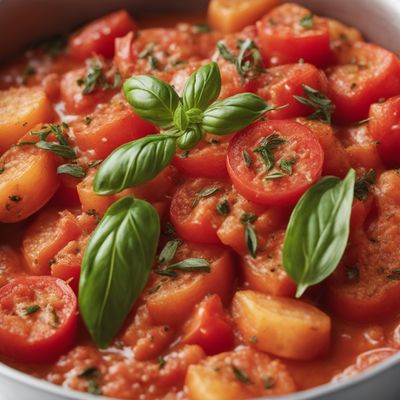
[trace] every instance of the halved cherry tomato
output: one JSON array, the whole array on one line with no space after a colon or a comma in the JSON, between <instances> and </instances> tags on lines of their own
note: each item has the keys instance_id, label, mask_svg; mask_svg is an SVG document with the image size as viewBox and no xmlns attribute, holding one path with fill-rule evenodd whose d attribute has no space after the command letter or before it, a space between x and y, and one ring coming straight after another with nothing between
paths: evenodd
<instances>
[{"instance_id":1,"label":"halved cherry tomato","mask_svg":"<svg viewBox=\"0 0 400 400\"><path fill-rule=\"evenodd\" d=\"M81 229L74 215L67 210L60 212L53 209L44 209L25 231L22 243L22 250L29 270L31 274L40 275L46 275L50 273L50 267L54 260L54 256L69 242L79 237L81 233Z\"/></svg>"},{"instance_id":2,"label":"halved cherry tomato","mask_svg":"<svg viewBox=\"0 0 400 400\"><path fill-rule=\"evenodd\" d=\"M274 9L261 20L257 24L258 32L260 36L261 44L261 48L266 64L271 66L298 62L300 59L320 67L329 65L332 59L332 53L330 47L330 40L327 20L313 15L310 11L295 4L285 4Z\"/></svg>"},{"instance_id":3,"label":"halved cherry tomato","mask_svg":"<svg viewBox=\"0 0 400 400\"><path fill-rule=\"evenodd\" d=\"M280 395L290 393L296 391L296 385L292 376L285 366L281 361L272 359L266 354L254 350L247 347L240 347L236 351L226 352L208 358L195 365L190 366L187 373L185 383L187 389L187 393L190 400L236 400L268 396Z\"/></svg>"},{"instance_id":4,"label":"halved cherry tomato","mask_svg":"<svg viewBox=\"0 0 400 400\"><path fill-rule=\"evenodd\" d=\"M249 255L245 255L242 259L241 267L247 286L251 289L259 291L266 294L271 294L276 296L293 297L296 290L296 285L293 281L287 274L284 269L282 263L282 251L285 231L280 231L269 234L265 244L257 254L256 259Z\"/></svg>"},{"instance_id":5,"label":"halved cherry tomato","mask_svg":"<svg viewBox=\"0 0 400 400\"><path fill-rule=\"evenodd\" d=\"M56 359L73 345L77 329L77 299L71 288L64 281L51 277L20 277L0 289L0 353L22 362L48 362Z\"/></svg>"},{"instance_id":6,"label":"halved cherry tomato","mask_svg":"<svg viewBox=\"0 0 400 400\"><path fill-rule=\"evenodd\" d=\"M124 10L120 10L96 20L85 26L71 37L68 46L68 50L73 57L83 60L96 54L101 55L110 59L114 54L114 43L116 38L123 36L129 32L137 30L137 26L128 13Z\"/></svg>"},{"instance_id":7,"label":"halved cherry tomato","mask_svg":"<svg viewBox=\"0 0 400 400\"><path fill-rule=\"evenodd\" d=\"M372 104L370 108L368 125L369 133L374 140L378 142L377 149L384 164L394 168L400 167L400 96L396 96L382 103Z\"/></svg>"},{"instance_id":8,"label":"halved cherry tomato","mask_svg":"<svg viewBox=\"0 0 400 400\"><path fill-rule=\"evenodd\" d=\"M229 143L233 136L234 135L225 135L221 136L208 134L202 142L190 151L183 152L185 151L178 150L173 162L179 171L192 176L199 177L219 179L228 178L228 173L226 167L226 155Z\"/></svg>"},{"instance_id":9,"label":"halved cherry tomato","mask_svg":"<svg viewBox=\"0 0 400 400\"><path fill-rule=\"evenodd\" d=\"M210 272L194 271L177 271L177 277L171 277L160 275L156 275L152 285L147 291L145 299L149 312L153 320L159 324L167 324L175 326L185 321L195 307L206 295L215 293L219 295L225 303L231 295L233 289L234 275L234 266L232 257L229 251L218 246L190 244L185 243L179 247L174 259L171 263L179 262L188 258L201 258L207 261L210 265Z\"/></svg>"},{"instance_id":10,"label":"halved cherry tomato","mask_svg":"<svg viewBox=\"0 0 400 400\"><path fill-rule=\"evenodd\" d=\"M279 110L269 112L268 117L272 119L283 119L309 115L315 110L301 103L294 98L295 95L305 97L304 92L303 85L307 85L323 93L327 91L328 86L328 82L325 74L314 66L306 63L307 64L294 64L278 66L270 69L257 80L259 86L255 93L267 100L269 105L273 107L285 107Z\"/></svg>"},{"instance_id":11,"label":"halved cherry tomato","mask_svg":"<svg viewBox=\"0 0 400 400\"><path fill-rule=\"evenodd\" d=\"M98 159L104 159L117 147L127 142L138 139L150 133L154 133L156 128L151 124L143 120L136 114L132 110L122 96L118 95L111 99L109 104L100 105L93 113L70 124L73 130L76 143L81 150L92 150Z\"/></svg>"},{"instance_id":12,"label":"halved cherry tomato","mask_svg":"<svg viewBox=\"0 0 400 400\"><path fill-rule=\"evenodd\" d=\"M176 192L172 200L170 211L171 220L177 232L183 239L197 243L214 244L220 243L216 232L226 216L218 212L217 206L229 198L231 188L231 184L225 181L216 180L201 178L190 180L183 184Z\"/></svg>"},{"instance_id":13,"label":"halved cherry tomato","mask_svg":"<svg viewBox=\"0 0 400 400\"><path fill-rule=\"evenodd\" d=\"M362 120L368 116L369 107L374 102L400 94L400 62L396 55L376 45L368 43L358 42L349 48L349 50L343 54L339 65L333 67L328 70L328 76L330 87L330 92L329 96L336 106L334 114L334 119L339 123L350 123Z\"/></svg>"},{"instance_id":14,"label":"halved cherry tomato","mask_svg":"<svg viewBox=\"0 0 400 400\"><path fill-rule=\"evenodd\" d=\"M294 204L309 187L318 180L321 175L324 157L323 151L318 140L308 128L292 121L284 120L266 122L259 122L252 125L235 136L230 143L228 151L227 164L228 172L238 192L248 199L257 203L271 206L275 205L286 206ZM263 160L262 154L254 151L261 151L264 142L272 138L281 138L284 142L272 149L275 166L268 171L267 166ZM291 171L281 167L286 164L291 163ZM280 177L268 179L268 175L273 177L276 172Z\"/></svg>"},{"instance_id":15,"label":"halved cherry tomato","mask_svg":"<svg viewBox=\"0 0 400 400\"><path fill-rule=\"evenodd\" d=\"M183 334L182 341L183 343L200 345L206 353L211 355L232 349L234 345L234 338L232 326L224 309L220 297L215 294L206 297L197 307L193 315L183 327Z\"/></svg>"}]
</instances>

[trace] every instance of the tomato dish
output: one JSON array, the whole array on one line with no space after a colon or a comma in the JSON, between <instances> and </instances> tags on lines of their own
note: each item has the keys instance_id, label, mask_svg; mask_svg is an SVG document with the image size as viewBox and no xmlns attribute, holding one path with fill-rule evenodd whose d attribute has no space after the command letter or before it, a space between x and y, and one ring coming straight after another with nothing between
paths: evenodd
<instances>
[{"instance_id":1,"label":"tomato dish","mask_svg":"<svg viewBox=\"0 0 400 400\"><path fill-rule=\"evenodd\" d=\"M45 41L0 68L0 361L33 376L77 391L123 399L243 399L283 395L350 378L400 351L400 169L400 61L396 54L365 40L357 29L318 15L300 5L269 0L231 1L211 0L207 19L142 24L122 9L91 22L72 34Z\"/></svg>"}]
</instances>

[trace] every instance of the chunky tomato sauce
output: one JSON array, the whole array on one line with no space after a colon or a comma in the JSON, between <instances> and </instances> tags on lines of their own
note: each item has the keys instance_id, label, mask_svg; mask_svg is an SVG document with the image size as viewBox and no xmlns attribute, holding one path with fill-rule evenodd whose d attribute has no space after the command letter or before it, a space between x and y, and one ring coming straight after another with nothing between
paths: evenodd
<instances>
[{"instance_id":1,"label":"chunky tomato sauce","mask_svg":"<svg viewBox=\"0 0 400 400\"><path fill-rule=\"evenodd\" d=\"M400 63L396 54L365 41L357 30L291 3L273 8L276 2L249 1L231 8L223 0L213 0L209 12L210 26L188 17L187 22L145 21L142 27L126 11L118 11L89 24L67 38L57 38L30 50L0 69L0 356L4 363L39 378L76 390L123 399L238 399L290 393L348 378L397 353L400 347L400 173ZM159 128L134 111L120 89L124 81L132 76L149 75L168 83L182 96L189 76L212 60L217 63L221 76L220 100L248 91L262 97L272 110L242 130L226 135L207 133L193 149L178 148L171 164L149 181L114 194L100 195L94 189L95 178L105 159L119 146L159 132ZM94 231L111 205L127 195L152 203L160 218L161 231L157 254L148 281L121 328L106 349L97 347L81 318L79 288L82 260ZM288 221L301 196L324 176L344 178L352 167L356 174L349 237L344 255L332 274L296 298L296 284L285 269L282 255ZM134 269L137 253L130 255Z\"/></svg>"}]
</instances>

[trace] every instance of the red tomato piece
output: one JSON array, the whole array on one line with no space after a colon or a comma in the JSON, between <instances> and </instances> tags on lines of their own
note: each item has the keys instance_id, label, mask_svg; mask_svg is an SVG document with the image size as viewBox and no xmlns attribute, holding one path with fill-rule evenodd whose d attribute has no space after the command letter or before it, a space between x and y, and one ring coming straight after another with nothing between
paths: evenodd
<instances>
[{"instance_id":1,"label":"red tomato piece","mask_svg":"<svg viewBox=\"0 0 400 400\"><path fill-rule=\"evenodd\" d=\"M24 275L23 264L20 255L10 245L2 244L0 247L0 287L5 285L16 277L19 276Z\"/></svg>"},{"instance_id":2,"label":"red tomato piece","mask_svg":"<svg viewBox=\"0 0 400 400\"><path fill-rule=\"evenodd\" d=\"M272 66L298 62L301 58L306 62L322 67L327 66L332 60L332 52L330 46L330 40L327 20L316 16L312 16L312 12L295 4L285 4L274 9L261 20L257 23L257 27L261 43L261 49L266 64Z\"/></svg>"},{"instance_id":3,"label":"red tomato piece","mask_svg":"<svg viewBox=\"0 0 400 400\"><path fill-rule=\"evenodd\" d=\"M334 114L334 119L339 123L350 123L362 120L368 116L369 107L374 102L400 94L400 63L396 55L376 45L368 43L357 42L345 54L341 60L341 65L334 66L328 70L328 76L330 87L330 94L329 96L336 106Z\"/></svg>"},{"instance_id":4,"label":"red tomato piece","mask_svg":"<svg viewBox=\"0 0 400 400\"><path fill-rule=\"evenodd\" d=\"M396 168L400 167L400 96L396 96L382 103L371 104L369 115L370 119L368 123L369 133L374 140L379 142L377 148L382 160L384 164L390 167Z\"/></svg>"},{"instance_id":5,"label":"red tomato piece","mask_svg":"<svg viewBox=\"0 0 400 400\"><path fill-rule=\"evenodd\" d=\"M287 106L279 110L269 112L268 117L272 119L283 119L309 115L315 110L301 103L294 98L295 95L304 97L303 85L307 85L323 93L327 91L328 85L327 79L324 73L311 64L292 64L290 65L283 65L268 69L258 80L259 87L256 91L257 94L267 100L269 105L273 107L278 107Z\"/></svg>"},{"instance_id":6,"label":"red tomato piece","mask_svg":"<svg viewBox=\"0 0 400 400\"><path fill-rule=\"evenodd\" d=\"M121 96L117 95L109 104L100 105L93 113L70 124L75 136L75 142L81 150L93 150L98 159L105 159L113 150L123 144L140 138L150 133L154 133L156 129L153 125L143 120L136 114L131 109L127 102Z\"/></svg>"},{"instance_id":7,"label":"red tomato piece","mask_svg":"<svg viewBox=\"0 0 400 400\"><path fill-rule=\"evenodd\" d=\"M321 175L324 157L323 151L318 140L308 128L292 121L284 120L266 122L259 122L252 125L235 136L230 143L228 151L227 164L228 172L238 192L251 201L270 206L287 206L295 204L302 194L314 183L318 180ZM275 166L268 171L264 160L267 156L262 157L261 149L269 145L264 143L281 138L283 142L270 150L275 160ZM291 164L289 171L281 168L287 163ZM281 177L274 178L270 174L281 174Z\"/></svg>"},{"instance_id":8,"label":"red tomato piece","mask_svg":"<svg viewBox=\"0 0 400 400\"><path fill-rule=\"evenodd\" d=\"M220 242L216 232L226 216L220 214L217 210L217 206L229 198L231 186L228 182L201 178L189 180L178 189L172 200L170 211L170 218L179 236L185 240L197 243L212 244L219 244Z\"/></svg>"},{"instance_id":9,"label":"red tomato piece","mask_svg":"<svg viewBox=\"0 0 400 400\"><path fill-rule=\"evenodd\" d=\"M228 173L226 167L226 155L229 143L233 135L214 135L208 134L203 141L190 151L186 152L179 149L174 159L173 163L178 169L180 171L190 176L219 179L223 179L228 177Z\"/></svg>"},{"instance_id":10,"label":"red tomato piece","mask_svg":"<svg viewBox=\"0 0 400 400\"><path fill-rule=\"evenodd\" d=\"M234 345L234 337L232 327L227 315L223 308L221 300L219 296L215 294L207 297L198 305L193 316L188 320L183 329L182 343L189 344L196 344L202 347L205 352L210 355L216 354L225 351L231 350Z\"/></svg>"},{"instance_id":11,"label":"red tomato piece","mask_svg":"<svg viewBox=\"0 0 400 400\"><path fill-rule=\"evenodd\" d=\"M81 229L74 215L70 212L66 210L61 212L53 209L46 209L36 218L26 230L22 242L22 249L27 265L29 272L36 275L45 275L50 273L50 266L54 261L54 256L69 242L79 237L81 233Z\"/></svg>"},{"instance_id":12,"label":"red tomato piece","mask_svg":"<svg viewBox=\"0 0 400 400\"><path fill-rule=\"evenodd\" d=\"M67 48L72 56L78 59L83 60L96 54L109 58L113 57L114 53L114 43L116 38L126 35L129 31L136 31L137 27L135 23L128 13L124 10L120 10L96 20L85 26L71 37Z\"/></svg>"},{"instance_id":13,"label":"red tomato piece","mask_svg":"<svg viewBox=\"0 0 400 400\"><path fill-rule=\"evenodd\" d=\"M31 277L20 277L0 289L0 353L22 362L48 362L56 359L73 345L77 329L77 299L70 287L62 280L51 277L36 276Z\"/></svg>"}]
</instances>

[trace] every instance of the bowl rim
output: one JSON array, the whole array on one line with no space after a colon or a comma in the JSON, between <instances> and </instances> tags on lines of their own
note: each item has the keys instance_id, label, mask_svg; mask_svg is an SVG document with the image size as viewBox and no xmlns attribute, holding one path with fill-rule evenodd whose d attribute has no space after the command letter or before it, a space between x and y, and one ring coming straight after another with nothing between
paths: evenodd
<instances>
[{"instance_id":1,"label":"bowl rim","mask_svg":"<svg viewBox=\"0 0 400 400\"><path fill-rule=\"evenodd\" d=\"M369 380L370 378L377 377L393 367L400 365L400 352L393 355L373 366L355 375L348 378L344 378L342 381L330 382L320 385L310 389L300 391L296 393L280 396L270 396L269 399L274 398L278 398L282 400L317 400L320 396L332 394L338 395L348 388L358 386ZM39 390L66 398L79 400L108 399L113 399L110 397L99 396L73 390L69 388L51 383L43 379L38 378L18 370L0 362L0 375L17 382Z\"/></svg>"}]
</instances>

